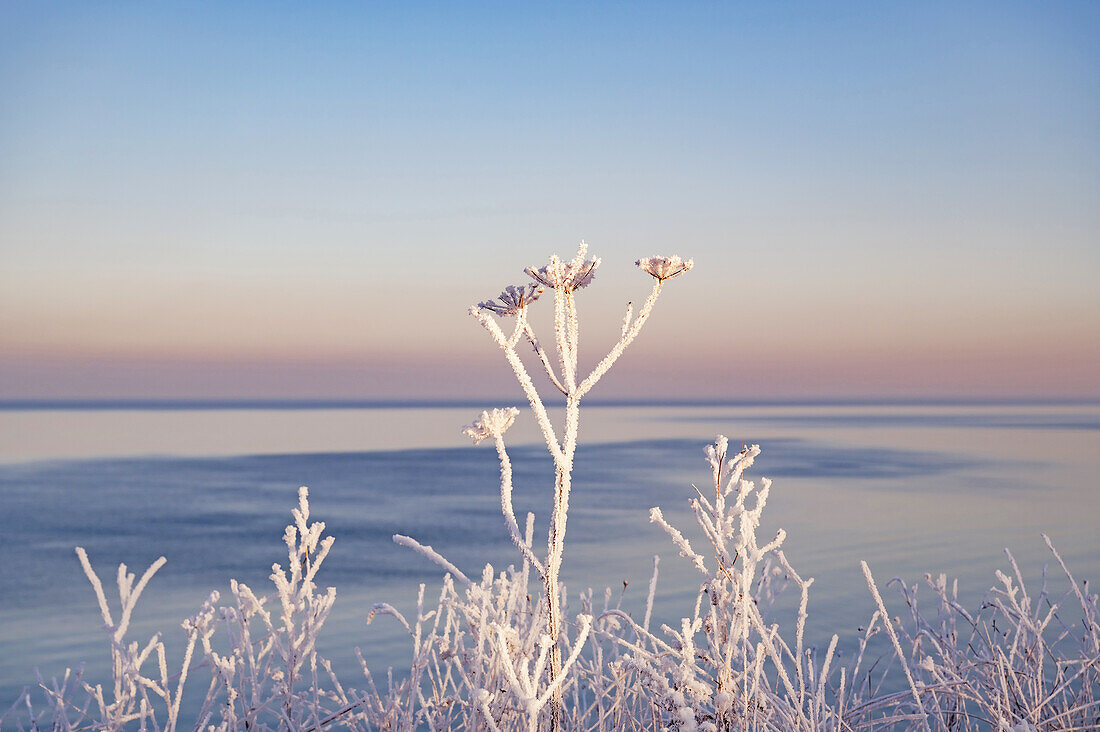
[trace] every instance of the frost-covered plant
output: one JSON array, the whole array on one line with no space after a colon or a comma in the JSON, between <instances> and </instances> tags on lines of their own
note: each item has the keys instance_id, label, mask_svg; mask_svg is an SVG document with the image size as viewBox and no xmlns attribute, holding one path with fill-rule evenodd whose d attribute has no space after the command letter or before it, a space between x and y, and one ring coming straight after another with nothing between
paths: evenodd
<instances>
[{"instance_id":1,"label":"frost-covered plant","mask_svg":"<svg viewBox=\"0 0 1100 732\"><path fill-rule=\"evenodd\" d=\"M510 362L554 460L553 507L545 552L535 547L534 516L528 512L522 531L512 504L512 468L503 437L519 415L517 407L485 410L463 431L477 443L491 439L499 458L501 509L507 531L520 554L519 564L468 575L429 547L400 534L394 540L423 554L447 571L433 607L422 584L411 619L386 602L373 605L366 617L391 616L408 633L414 653L407 675L392 674L380 690L359 653L365 688L345 686L315 645L336 598L334 588L320 593L315 582L333 541L311 517L305 487L286 533L288 566L273 565L273 592L265 597L234 581L227 606L214 591L196 615L183 623L185 650L172 675L160 633L143 644L126 639L135 604L164 559L159 559L138 579L121 564L117 578L120 608L114 612L84 550L76 549L103 616L111 657L111 684L89 684L79 670L39 684L45 697L26 691L0 721L21 730L170 732L182 727L220 731L421 730L834 730L888 729L1021 731L1100 729L1100 609L1086 582L1078 583L1044 535L1070 586L1061 596L1049 589L1045 571L1039 594L1029 594L1014 559L974 614L959 605L957 587L942 576L924 578L934 597L934 613L920 610L917 587L894 581L908 612L893 618L866 562L861 565L876 609L844 663L834 634L824 653L805 639L811 578L802 579L783 553L784 531L761 543L757 535L772 483L743 478L761 451L755 445L731 454L724 436L705 449L714 487L690 497L690 508L707 545L701 552L654 507L650 515L700 578L700 590L678 623L653 629L658 557L644 609L632 614L606 591L600 604L590 590L579 595L573 617L559 582L581 400L637 336L665 282L691 269L691 260L663 256L637 260L656 282L636 318L629 305L618 342L586 377L578 375L578 327L575 292L591 283L601 260L587 258L583 242L575 258L526 270L535 283L506 288L500 297L470 309ZM524 338L551 382L565 397L565 420L559 434L515 347ZM556 368L536 337L527 310L547 288L553 289ZM800 591L792 629L776 620L775 597L790 584ZM181 706L187 684L205 687ZM493 316L516 318L507 334ZM888 652L876 659L874 647L888 640Z\"/></svg>"},{"instance_id":2,"label":"frost-covered plant","mask_svg":"<svg viewBox=\"0 0 1100 732\"><path fill-rule=\"evenodd\" d=\"M653 289L635 318L629 303L618 341L586 377L578 374L579 324L575 293L592 282L601 259L586 259L587 245L582 241L573 260L567 262L554 254L543 268L529 267L524 270L536 283L506 288L498 298L500 304L488 300L470 308L470 314L477 319L503 351L527 399L554 463L553 503L545 555L540 558L521 534L512 505L512 469L503 436L518 414L517 408L488 410L463 431L477 442L492 438L499 457L501 478L500 489L502 512L509 535L528 566L532 567L542 582L546 628L534 628L540 650L533 669L508 659L510 650L502 640L499 646L512 689L526 711L533 730L544 706L550 705L549 725L553 731L561 727L563 689L568 666L574 663L592 621L586 616L578 616L579 634L568 660L562 661L563 622L559 578L563 558L574 458L577 446L581 401L638 335L650 314L666 280L692 268L692 260L682 261L679 256L641 259L636 264L654 277ZM523 337L530 344L550 382L565 396L565 421L560 433L555 429L542 398L515 348ZM544 291L540 287L554 290L554 335L558 365L557 369L538 339L528 317L528 307ZM516 317L509 335L490 314Z\"/></svg>"},{"instance_id":3,"label":"frost-covered plant","mask_svg":"<svg viewBox=\"0 0 1100 732\"><path fill-rule=\"evenodd\" d=\"M302 729L321 724L323 712L318 666L326 666L315 651L316 639L334 603L335 587L319 594L314 580L335 539L322 536L326 524L319 522L309 523L308 491L304 487L299 490L299 506L291 512L295 523L287 527L283 538L288 550L287 570L275 563L270 577L275 586L278 605L273 611L244 583L230 582L234 603L215 612L203 612L188 624L200 632L205 659L212 669L212 684L225 690L222 705L215 710L216 695L208 694L199 716L201 726L214 713L221 715L221 725L228 729L252 729L267 720L269 726ZM222 621L230 650L223 655L216 652L211 643L216 616Z\"/></svg>"},{"instance_id":4,"label":"frost-covered plant","mask_svg":"<svg viewBox=\"0 0 1100 732\"><path fill-rule=\"evenodd\" d=\"M653 722L668 730L852 730L861 728L1030 731L1100 729L1100 615L1097 596L1078 584L1047 537L1047 543L1071 587L1056 601L1049 594L1045 573L1039 597L1029 597L1015 560L1008 554L1015 578L996 572L1001 586L991 589L975 617L957 603L957 587L948 588L946 577L925 577L937 598L937 621L927 621L917 607L917 591L896 580L909 609L909 624L890 615L866 562L861 567L878 609L862 631L857 650L845 664L839 663L838 636L833 635L823 655L805 640L810 578L802 579L782 552L783 530L762 546L756 536L772 482L763 479L759 487L741 477L761 450L755 445L728 456L728 440L721 436L705 450L713 479L713 493L696 492L689 504L709 547L701 553L653 507L651 517L701 576L701 587L691 614L681 619L678 630L662 624L660 634L650 631L656 564L643 623L617 608L597 617L595 635L618 644L627 653L607 664L610 674L630 679L619 703L628 709L625 718L642 719L647 705L656 712ZM801 591L792 634L785 634L768 613L774 599L789 581ZM869 642L882 631L888 636L894 657L868 659ZM1080 625L1070 623L1068 612L1079 613ZM872 678L880 662L886 667Z\"/></svg>"},{"instance_id":5,"label":"frost-covered plant","mask_svg":"<svg viewBox=\"0 0 1100 732\"><path fill-rule=\"evenodd\" d=\"M1000 730L1015 732L1100 729L1100 612L1097 594L1089 594L1088 583L1078 583L1047 535L1042 538L1063 572L1069 587L1059 595L1052 594L1045 567L1038 595L1029 593L1013 554L1005 549L1012 575L996 570L997 585L989 590L976 613L970 613L959 604L957 581L949 584L946 576L926 574L924 580L933 595L935 618L926 618L917 603L918 586L894 580L908 609L908 624L898 623L898 645L906 651L918 686L949 688L951 693L929 694L926 712L946 728L975 728L974 722L988 722ZM864 562L864 569L876 598L878 594ZM870 700L865 707L881 704L883 700Z\"/></svg>"},{"instance_id":6,"label":"frost-covered plant","mask_svg":"<svg viewBox=\"0 0 1100 732\"><path fill-rule=\"evenodd\" d=\"M651 509L650 520L660 526L703 578L701 594L691 617L682 618L680 631L661 627L670 642L644 630L648 643L623 659L623 666L636 672L655 697L654 703L667 712L669 727L677 730L745 728L765 719L791 729L818 724L823 700L806 684L811 678L826 676L838 638L834 635L820 672L803 652L807 592L812 580L803 581L790 567L779 548L786 537L782 530L762 547L755 534L772 484L765 478L759 488L741 477L760 452L759 446L747 447L728 458L728 438L721 437L705 451L712 469L714 490L710 499L700 491L689 503L713 551L714 561L711 565L678 530L669 524L658 507ZM756 600L762 593L758 583L769 580L771 565L764 561L772 552L803 592L793 649L771 628L765 626L764 612ZM783 695L770 688L764 665L770 661L781 683ZM795 674L789 673L788 661L793 661ZM705 642L697 645L696 636L701 633Z\"/></svg>"},{"instance_id":7,"label":"frost-covered plant","mask_svg":"<svg viewBox=\"0 0 1100 732\"><path fill-rule=\"evenodd\" d=\"M259 597L243 583L231 582L234 604L219 607L220 594L214 591L197 614L181 623L187 639L179 671L169 676L165 647L158 633L143 645L125 638L136 602L151 578L166 563L163 556L153 563L136 584L124 564L119 566L117 580L121 610L116 623L102 585L82 547L75 550L93 589L109 636L112 664L113 693L107 696L101 684L92 685L67 671L62 683L40 684L47 693L45 708L36 713L28 693L24 698L31 728L120 730L137 725L138 729L170 732L178 728L185 684L198 668L209 673L208 688L194 724L194 729L245 730L318 728L324 721L327 705L336 695L323 691L317 668L329 665L315 653L316 638L335 601L335 588L318 594L314 579L335 539L323 537L324 523L309 523L308 489L299 490L299 504L284 535L288 553L288 567L272 566L273 596ZM211 639L219 628L223 628L223 651L216 649ZM273 613L267 606L274 599L279 609ZM202 660L192 666L197 648Z\"/></svg>"}]
</instances>

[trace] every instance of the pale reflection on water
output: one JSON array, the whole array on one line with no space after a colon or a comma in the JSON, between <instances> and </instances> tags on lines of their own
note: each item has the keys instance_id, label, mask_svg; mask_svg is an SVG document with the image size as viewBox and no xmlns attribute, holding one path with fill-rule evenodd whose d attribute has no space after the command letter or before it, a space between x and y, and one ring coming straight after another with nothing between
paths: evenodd
<instances>
[{"instance_id":1,"label":"pale reflection on water","mask_svg":"<svg viewBox=\"0 0 1100 732\"><path fill-rule=\"evenodd\" d=\"M94 600L71 551L85 545L102 576L112 575L119 561L139 569L163 553L169 563L153 581L135 618L134 637L161 629L179 637L179 620L196 611L210 589L226 590L231 576L263 588L271 564L280 560L280 538L299 484L311 485L314 516L338 539L319 582L336 586L339 598L321 649L352 675L352 647L360 645L377 668L405 662L407 650L393 626L364 626L368 604L383 600L409 608L419 582L439 583L436 569L389 540L395 531L417 536L472 573L488 560L500 567L515 560L500 520L494 452L467 445L457 429L476 415L472 408L393 409L0 411L0 495L4 496L0 573L0 701L13 698L38 666L48 676L85 659L92 674L104 673L106 653ZM641 609L654 553L662 555L658 619L672 623L691 610L699 581L648 520L648 507L660 504L670 520L687 530L691 482L703 489L710 476L700 449L717 433L764 448L751 474L775 479L763 530L788 529L787 555L802 575L816 577L810 601L810 634L819 642L835 631L848 638L873 610L857 566L865 558L883 583L896 575L915 582L928 570L957 576L971 607L1005 565L1002 548L1011 547L1026 575L1036 578L1049 558L1038 533L1048 532L1080 579L1094 578L1099 568L1100 406L808 406L592 407L584 413L564 572L572 594L582 588L611 586L629 610ZM517 472L516 510L547 514L549 460L527 416L510 433Z\"/></svg>"}]
</instances>

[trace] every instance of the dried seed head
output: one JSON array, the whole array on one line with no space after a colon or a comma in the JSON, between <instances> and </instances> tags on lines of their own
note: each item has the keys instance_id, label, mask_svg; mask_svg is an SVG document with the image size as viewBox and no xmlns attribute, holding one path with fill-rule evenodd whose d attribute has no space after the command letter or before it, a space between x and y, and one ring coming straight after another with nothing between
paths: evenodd
<instances>
[{"instance_id":1,"label":"dried seed head","mask_svg":"<svg viewBox=\"0 0 1100 732\"><path fill-rule=\"evenodd\" d=\"M543 286L566 291L573 291L587 286L594 277L595 271L601 262L600 258L583 259L588 247L583 240L579 246L577 256L570 262L565 262L556 255L552 255L547 266L539 268L529 267L525 269L526 273Z\"/></svg>"},{"instance_id":2,"label":"dried seed head","mask_svg":"<svg viewBox=\"0 0 1100 732\"><path fill-rule=\"evenodd\" d=\"M519 286L509 285L498 297L499 303L490 300L478 303L477 307L505 316L514 315L534 301L542 294L543 290L535 284L528 284Z\"/></svg>"},{"instance_id":3,"label":"dried seed head","mask_svg":"<svg viewBox=\"0 0 1100 732\"><path fill-rule=\"evenodd\" d=\"M683 260L677 255L672 256L656 256L637 260L636 265L660 281L675 277L693 268L693 259Z\"/></svg>"},{"instance_id":4,"label":"dried seed head","mask_svg":"<svg viewBox=\"0 0 1100 732\"><path fill-rule=\"evenodd\" d=\"M474 440L475 444L479 444L483 439L494 438L503 434L513 423L519 412L518 408L510 407L501 409L494 409L490 411L483 411L478 419L471 424L463 428L462 432Z\"/></svg>"}]
</instances>

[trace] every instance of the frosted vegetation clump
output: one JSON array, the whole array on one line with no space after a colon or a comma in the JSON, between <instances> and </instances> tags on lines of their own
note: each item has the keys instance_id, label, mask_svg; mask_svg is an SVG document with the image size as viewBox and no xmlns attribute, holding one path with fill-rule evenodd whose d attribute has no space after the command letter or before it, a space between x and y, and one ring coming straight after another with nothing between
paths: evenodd
<instances>
[{"instance_id":1,"label":"frosted vegetation clump","mask_svg":"<svg viewBox=\"0 0 1100 732\"><path fill-rule=\"evenodd\" d=\"M126 638L135 603L164 560L160 558L138 579L120 565L116 611L82 548L76 550L103 616L112 664L112 681L105 688L70 671L28 689L3 717L0 726L24 730L304 730L701 730L1087 730L1100 728L1100 616L1097 596L1077 581L1044 536L1070 587L1063 595L1026 587L1014 559L974 612L959 604L957 586L942 575L923 578L929 600L918 604L918 586L893 581L892 616L866 562L861 567L877 610L862 627L855 652L840 656L836 634L822 649L805 638L811 578L802 578L783 552L784 531L764 540L757 535L772 483L745 479L761 448L734 448L721 436L705 450L712 485L685 494L706 545L695 546L654 507L649 519L666 533L680 557L675 571L697 573L699 592L672 623L653 618L659 566L656 556L644 607L624 607L589 591L568 599L560 580L582 399L639 335L667 281L690 271L694 263L676 256L645 257L636 264L653 278L653 289L636 314L628 304L618 340L588 374L578 372L579 334L576 292L591 284L601 263L582 244L574 258L526 269L533 283L509 286L498 297L470 309L513 369L552 458L553 474L546 480L552 503L545 544L536 539L533 513L519 520L514 513L512 467L504 437L521 412L515 407L487 409L463 430L476 443L491 441L499 458L501 517L517 552L515 564L468 574L414 538L396 534L393 541L421 553L444 570L438 593L421 585L411 618L384 602L363 611L368 621L386 616L407 632L412 648L411 668L378 683L359 654L363 675L341 681L315 644L337 596L333 587L321 592L316 582L333 540L311 516L305 487L286 530L287 566L274 565L266 594L233 581L227 603L214 591L195 616L183 621L184 652L170 663L160 634L142 643ZM564 420L556 426L517 348L522 341L533 350L536 374L564 397ZM549 289L553 303L553 340L548 350L536 336L527 312ZM787 586L798 592L796 612L788 618L773 601ZM870 650L877 635L888 641L886 655Z\"/></svg>"}]
</instances>

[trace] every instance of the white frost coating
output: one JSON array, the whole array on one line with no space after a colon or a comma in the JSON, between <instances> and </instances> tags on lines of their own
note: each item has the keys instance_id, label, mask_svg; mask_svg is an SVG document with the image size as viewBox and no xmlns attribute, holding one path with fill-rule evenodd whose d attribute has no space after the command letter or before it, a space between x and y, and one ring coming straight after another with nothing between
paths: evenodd
<instances>
[{"instance_id":1,"label":"white frost coating","mask_svg":"<svg viewBox=\"0 0 1100 732\"><path fill-rule=\"evenodd\" d=\"M89 581L92 585L101 612L101 616L106 626L113 630L113 621L101 582L92 567L86 553L84 547L76 547L75 550L84 572Z\"/></svg>"},{"instance_id":2,"label":"white frost coating","mask_svg":"<svg viewBox=\"0 0 1100 732\"><path fill-rule=\"evenodd\" d=\"M545 351L530 325L529 322L525 322L524 334L527 338L530 345L542 364L545 372L553 385L563 394L569 393L566 388L560 381L556 374L552 365Z\"/></svg>"},{"instance_id":3,"label":"white frost coating","mask_svg":"<svg viewBox=\"0 0 1100 732\"><path fill-rule=\"evenodd\" d=\"M653 571L648 589L646 608L643 624L643 629L648 632L651 618L656 591L658 577L659 555L654 555L653 560Z\"/></svg>"},{"instance_id":4,"label":"white frost coating","mask_svg":"<svg viewBox=\"0 0 1100 732\"><path fill-rule=\"evenodd\" d=\"M480 416L470 425L463 428L462 432L474 440L475 444L479 444L482 440L492 438L500 438L511 427L519 413L518 408L511 407L481 412Z\"/></svg>"},{"instance_id":5,"label":"white frost coating","mask_svg":"<svg viewBox=\"0 0 1100 732\"><path fill-rule=\"evenodd\" d=\"M708 573L705 563L705 559L691 548L689 541L676 529L666 522L659 507L653 507L650 511L650 521L657 524L669 535L673 542L680 549L680 555L691 560L697 569L704 574Z\"/></svg>"},{"instance_id":6,"label":"white frost coating","mask_svg":"<svg viewBox=\"0 0 1100 732\"><path fill-rule=\"evenodd\" d=\"M545 574L545 570L542 564L531 549L529 540L522 537L515 516L512 501L513 490L511 461L507 453L501 430L493 434L500 464L501 481L500 488L502 511L510 537L523 556L540 575ZM529 527L533 521L533 516L529 516Z\"/></svg>"},{"instance_id":7,"label":"white frost coating","mask_svg":"<svg viewBox=\"0 0 1100 732\"><path fill-rule=\"evenodd\" d=\"M389 604L383 602L372 605L367 617L367 625L371 624L376 615L388 615L395 618L405 629L409 634L413 633L412 629L402 613Z\"/></svg>"},{"instance_id":8,"label":"white frost coating","mask_svg":"<svg viewBox=\"0 0 1100 732\"><path fill-rule=\"evenodd\" d=\"M544 290L533 284L516 286L512 285L507 287L498 297L499 302L485 301L478 303L477 307L504 316L515 315L539 298Z\"/></svg>"},{"instance_id":9,"label":"white frost coating","mask_svg":"<svg viewBox=\"0 0 1100 732\"><path fill-rule=\"evenodd\" d=\"M571 291L585 287L593 280L595 273L601 262L600 257L586 261L587 245L583 240L578 247L577 256L568 264L555 255L551 256L547 265L541 268L527 267L524 271L539 284L556 290Z\"/></svg>"},{"instance_id":10,"label":"white frost coating","mask_svg":"<svg viewBox=\"0 0 1100 732\"><path fill-rule=\"evenodd\" d=\"M906 655L901 646L876 584L866 561L861 560L860 565L868 586L877 605L882 619L902 666L912 694L919 710L922 715L926 714L920 694L906 660Z\"/></svg>"},{"instance_id":11,"label":"white frost coating","mask_svg":"<svg viewBox=\"0 0 1100 732\"><path fill-rule=\"evenodd\" d=\"M395 534L392 538L394 543L414 550L440 566L460 581L468 585L472 584L471 580L455 566L439 554L429 545L424 545L418 542L414 539L405 535Z\"/></svg>"},{"instance_id":12,"label":"white frost coating","mask_svg":"<svg viewBox=\"0 0 1100 732\"><path fill-rule=\"evenodd\" d=\"M660 281L670 279L686 272L693 268L694 264L693 259L683 260L677 255L671 256L656 256L637 260L636 265Z\"/></svg>"},{"instance_id":13,"label":"white frost coating","mask_svg":"<svg viewBox=\"0 0 1100 732\"><path fill-rule=\"evenodd\" d=\"M626 308L620 331L620 339L625 338L630 326L633 313L633 302L628 302Z\"/></svg>"},{"instance_id":14,"label":"white frost coating","mask_svg":"<svg viewBox=\"0 0 1100 732\"><path fill-rule=\"evenodd\" d=\"M582 396L587 393L612 366L636 337L647 320L660 293L662 281L657 279L650 294L644 303L640 312L629 326L624 323L624 334L608 353L584 380L577 389L578 395Z\"/></svg>"},{"instance_id":15,"label":"white frost coating","mask_svg":"<svg viewBox=\"0 0 1100 732\"><path fill-rule=\"evenodd\" d=\"M564 464L564 456L544 405L526 370L515 351L512 339L506 338L500 328L492 318L474 307L468 312L476 318L505 352L506 358L530 403L533 413L545 439L549 450L558 465ZM522 332L517 325L517 333Z\"/></svg>"}]
</instances>

